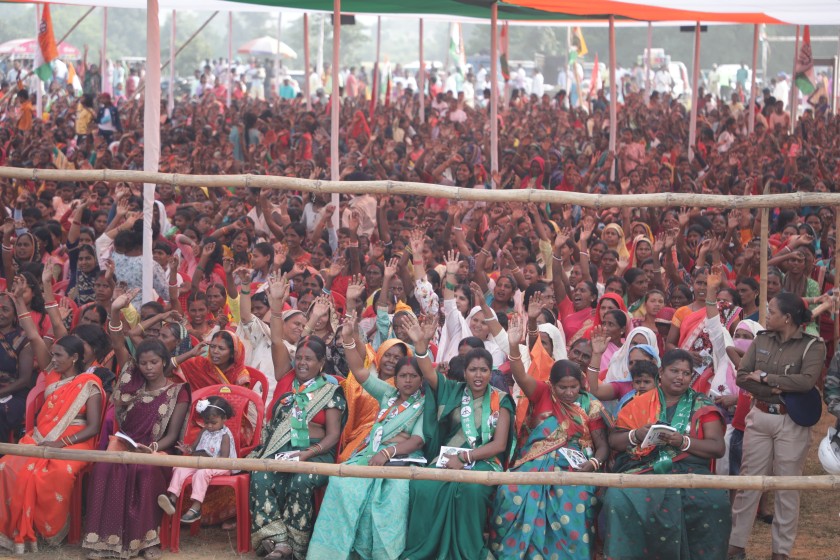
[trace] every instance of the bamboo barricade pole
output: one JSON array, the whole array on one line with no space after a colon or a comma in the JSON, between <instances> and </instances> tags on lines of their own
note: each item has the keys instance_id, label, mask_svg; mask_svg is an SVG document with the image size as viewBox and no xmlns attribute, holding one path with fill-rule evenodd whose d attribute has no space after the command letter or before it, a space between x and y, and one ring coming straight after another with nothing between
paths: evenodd
<instances>
[{"instance_id":1,"label":"bamboo barricade pole","mask_svg":"<svg viewBox=\"0 0 840 560\"><path fill-rule=\"evenodd\" d=\"M766 323L766 319L768 299L767 279L768 273L768 254L769 222L769 208L762 208L761 213L760 246L760 284L759 307L759 322L763 327Z\"/></svg>"},{"instance_id":2,"label":"bamboo barricade pole","mask_svg":"<svg viewBox=\"0 0 840 560\"><path fill-rule=\"evenodd\" d=\"M184 187L229 188L265 188L323 193L390 195L395 194L418 195L452 199L459 201L524 202L559 204L571 204L600 209L616 207L672 207L687 206L725 208L790 208L810 206L840 206L840 193L825 193L803 192L756 196L667 193L625 195L608 195L528 189L506 190L471 189L431 184L400 181L364 181L354 182L313 180L280 176L246 175L196 175L124 170L67 170L0 167L0 178L40 181L113 182L153 183Z\"/></svg>"},{"instance_id":3,"label":"bamboo barricade pole","mask_svg":"<svg viewBox=\"0 0 840 560\"><path fill-rule=\"evenodd\" d=\"M590 485L606 487L645 488L704 488L772 491L779 490L840 490L840 476L829 475L813 476L744 476L694 475L690 474L645 476L626 474L566 472L504 472L455 470L415 467L379 467L338 464L285 461L266 459L228 459L158 454L57 449L32 445L0 444L0 454L40 458L121 464L139 464L156 466L248 471L255 472L282 472L344 477L422 480L473 483L491 486L505 484L552 485Z\"/></svg>"}]
</instances>

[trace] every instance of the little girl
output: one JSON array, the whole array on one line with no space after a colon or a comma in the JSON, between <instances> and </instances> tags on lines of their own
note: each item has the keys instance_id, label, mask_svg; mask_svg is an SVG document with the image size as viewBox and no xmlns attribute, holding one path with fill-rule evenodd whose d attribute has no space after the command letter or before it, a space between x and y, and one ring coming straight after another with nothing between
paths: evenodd
<instances>
[{"instance_id":1,"label":"little girl","mask_svg":"<svg viewBox=\"0 0 840 560\"><path fill-rule=\"evenodd\" d=\"M225 421L233 415L232 407L224 398L212 396L196 402L195 408L204 422L204 428L191 446L179 443L178 448L185 455L214 457L237 458L232 432L225 425ZM218 476L230 475L232 471L226 470L185 468L175 467L167 493L158 496L158 505L169 515L175 515L175 503L188 477L192 475L192 505L181 519L181 522L191 524L201 519L201 506L212 478Z\"/></svg>"}]
</instances>

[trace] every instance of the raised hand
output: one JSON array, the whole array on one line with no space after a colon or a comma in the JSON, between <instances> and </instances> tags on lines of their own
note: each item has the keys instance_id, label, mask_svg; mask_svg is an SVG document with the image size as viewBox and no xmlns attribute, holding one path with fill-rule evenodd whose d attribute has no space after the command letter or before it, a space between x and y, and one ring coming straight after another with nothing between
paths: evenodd
<instances>
[{"instance_id":1,"label":"raised hand","mask_svg":"<svg viewBox=\"0 0 840 560\"><path fill-rule=\"evenodd\" d=\"M593 328L590 340L591 342L593 354L601 355L605 352L609 341L604 329L602 325L599 325Z\"/></svg>"},{"instance_id":2,"label":"raised hand","mask_svg":"<svg viewBox=\"0 0 840 560\"><path fill-rule=\"evenodd\" d=\"M529 304L527 310L528 319L536 321L545 306L544 302L542 300L542 292L535 292L530 299Z\"/></svg>"},{"instance_id":3,"label":"raised hand","mask_svg":"<svg viewBox=\"0 0 840 560\"><path fill-rule=\"evenodd\" d=\"M460 267L460 263L459 259L460 255L457 251L451 250L446 253L444 260L447 274L457 275Z\"/></svg>"},{"instance_id":4,"label":"raised hand","mask_svg":"<svg viewBox=\"0 0 840 560\"><path fill-rule=\"evenodd\" d=\"M15 300L22 299L25 291L27 287L26 279L20 275L14 276L14 278L10 293Z\"/></svg>"},{"instance_id":5,"label":"raised hand","mask_svg":"<svg viewBox=\"0 0 840 560\"><path fill-rule=\"evenodd\" d=\"M399 258L393 258L387 262L384 268L384 277L387 281L391 279L397 274L399 266Z\"/></svg>"},{"instance_id":6,"label":"raised hand","mask_svg":"<svg viewBox=\"0 0 840 560\"><path fill-rule=\"evenodd\" d=\"M423 332L423 336L425 340L429 341L433 340L437 332L438 326L438 318L436 314L426 314L421 317L421 324Z\"/></svg>"},{"instance_id":7,"label":"raised hand","mask_svg":"<svg viewBox=\"0 0 840 560\"><path fill-rule=\"evenodd\" d=\"M314 300L311 311L311 315L316 318L325 318L329 316L330 311L331 307L327 296L320 296Z\"/></svg>"},{"instance_id":8,"label":"raised hand","mask_svg":"<svg viewBox=\"0 0 840 560\"><path fill-rule=\"evenodd\" d=\"M222 263L223 269L226 275L232 274L234 269L234 259L230 257L224 257Z\"/></svg>"},{"instance_id":9,"label":"raised hand","mask_svg":"<svg viewBox=\"0 0 840 560\"><path fill-rule=\"evenodd\" d=\"M246 286L250 284L252 274L252 270L246 267L238 267L233 273L235 277L238 281L240 286Z\"/></svg>"},{"instance_id":10,"label":"raised hand","mask_svg":"<svg viewBox=\"0 0 840 560\"><path fill-rule=\"evenodd\" d=\"M275 276L269 277L269 284L268 293L271 300L271 306L273 310L280 311L288 298L290 289L289 283L285 275L279 277Z\"/></svg>"},{"instance_id":11,"label":"raised hand","mask_svg":"<svg viewBox=\"0 0 840 560\"><path fill-rule=\"evenodd\" d=\"M721 284L723 275L723 268L721 264L716 264L712 266L710 273L707 276L707 285L708 293L716 293L718 289Z\"/></svg>"},{"instance_id":12,"label":"raised hand","mask_svg":"<svg viewBox=\"0 0 840 560\"><path fill-rule=\"evenodd\" d=\"M121 310L127 307L130 303L140 292L140 288L131 288L121 295L114 300L112 304L112 310Z\"/></svg>"},{"instance_id":13,"label":"raised hand","mask_svg":"<svg viewBox=\"0 0 840 560\"><path fill-rule=\"evenodd\" d=\"M416 346L424 341L429 342L425 337L424 328L416 317L410 314L404 314L402 321L402 325L414 346Z\"/></svg>"},{"instance_id":14,"label":"raised hand","mask_svg":"<svg viewBox=\"0 0 840 560\"><path fill-rule=\"evenodd\" d=\"M357 331L357 325L356 323L357 315L355 310L346 314L341 326L341 332L343 340L345 344L351 344Z\"/></svg>"},{"instance_id":15,"label":"raised hand","mask_svg":"<svg viewBox=\"0 0 840 560\"><path fill-rule=\"evenodd\" d=\"M72 312L72 310L69 303L69 299L65 297L60 300L58 310L62 322L66 321Z\"/></svg>"},{"instance_id":16,"label":"raised hand","mask_svg":"<svg viewBox=\"0 0 840 560\"><path fill-rule=\"evenodd\" d=\"M209 242L202 247L201 256L207 258L209 258L213 253L216 247L216 242Z\"/></svg>"},{"instance_id":17,"label":"raised hand","mask_svg":"<svg viewBox=\"0 0 840 560\"><path fill-rule=\"evenodd\" d=\"M422 257L422 253L425 245L425 235L422 229L417 228L409 232L409 240L411 249L415 260Z\"/></svg>"},{"instance_id":18,"label":"raised hand","mask_svg":"<svg viewBox=\"0 0 840 560\"><path fill-rule=\"evenodd\" d=\"M346 292L346 297L347 301L354 300L359 301L361 298L365 290L365 281L362 275L359 274L352 277L348 285Z\"/></svg>"},{"instance_id":19,"label":"raised hand","mask_svg":"<svg viewBox=\"0 0 840 560\"><path fill-rule=\"evenodd\" d=\"M509 318L507 332L508 338L511 348L517 347L524 340L525 330L525 322L519 313L515 313ZM529 317L530 315L530 304L529 306Z\"/></svg>"}]
</instances>

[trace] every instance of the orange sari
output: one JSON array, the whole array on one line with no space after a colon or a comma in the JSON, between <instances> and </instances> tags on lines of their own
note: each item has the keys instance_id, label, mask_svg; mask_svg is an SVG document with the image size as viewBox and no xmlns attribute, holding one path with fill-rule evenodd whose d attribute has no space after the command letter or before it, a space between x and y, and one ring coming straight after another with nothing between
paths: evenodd
<instances>
[{"instance_id":1,"label":"orange sari","mask_svg":"<svg viewBox=\"0 0 840 560\"><path fill-rule=\"evenodd\" d=\"M70 500L78 473L86 466L86 462L35 458L8 455L0 459L0 548L14 549L15 545L21 546L26 542L35 542L39 537L51 544L60 544L69 529ZM59 373L51 372L46 377L45 403L39 412L34 429L25 435L19 443L25 445L36 445L43 441L54 441L74 435L86 427L87 400L98 393L104 401L104 392L99 378L95 374L85 373L63 380ZM95 448L95 437L66 448L77 450L91 450Z\"/></svg>"},{"instance_id":2,"label":"orange sari","mask_svg":"<svg viewBox=\"0 0 840 560\"><path fill-rule=\"evenodd\" d=\"M379 402L364 390L351 371L345 380L341 382L347 404L347 420L340 438L337 462L344 462L349 459L370 433L380 408ZM399 339L393 338L385 341L381 344L376 354L372 356L372 351L368 350L369 357L378 370L384 353L394 346L400 344L404 346L408 356L412 355L411 349ZM386 380L389 384L394 385L393 378Z\"/></svg>"},{"instance_id":3,"label":"orange sari","mask_svg":"<svg viewBox=\"0 0 840 560\"><path fill-rule=\"evenodd\" d=\"M250 376L245 366L245 351L243 343L236 335L223 331L230 336L233 342L233 360L231 365L223 371L205 356L197 356L187 360L179 365L180 372L192 391L208 386L221 384L236 385L250 385Z\"/></svg>"}]
</instances>

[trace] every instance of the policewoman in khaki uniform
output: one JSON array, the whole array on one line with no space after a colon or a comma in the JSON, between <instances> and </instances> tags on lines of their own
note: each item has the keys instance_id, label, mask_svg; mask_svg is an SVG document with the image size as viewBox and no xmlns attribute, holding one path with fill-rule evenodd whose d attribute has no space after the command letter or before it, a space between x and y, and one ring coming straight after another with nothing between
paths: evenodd
<instances>
[{"instance_id":1,"label":"policewoman in khaki uniform","mask_svg":"<svg viewBox=\"0 0 840 560\"><path fill-rule=\"evenodd\" d=\"M746 418L746 429L744 433L742 475L756 475L801 476L810 443L811 428L799 425L791 418L783 401L786 393L804 394L812 390L820 375L827 355L824 340L803 331L805 327L813 318L802 298L791 293L781 293L770 302L766 322L766 330L759 332L741 361L737 376L737 385L753 395L753 406ZM787 560L792 549L797 530L800 498L798 491L776 491L772 531L772 560ZM758 506L761 491L738 491L733 506L729 558L743 558Z\"/></svg>"}]
</instances>

